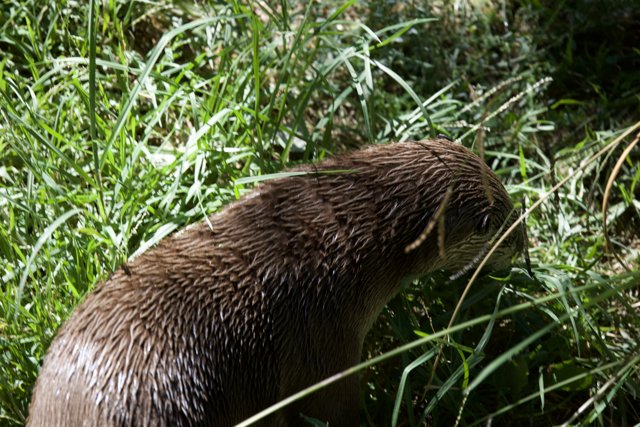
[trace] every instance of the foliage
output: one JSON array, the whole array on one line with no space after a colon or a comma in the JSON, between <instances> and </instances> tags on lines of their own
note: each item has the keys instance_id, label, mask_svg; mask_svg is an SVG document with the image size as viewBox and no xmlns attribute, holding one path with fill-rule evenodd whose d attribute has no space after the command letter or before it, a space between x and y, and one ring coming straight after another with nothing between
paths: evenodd
<instances>
[{"instance_id":1,"label":"foliage","mask_svg":"<svg viewBox=\"0 0 640 427\"><path fill-rule=\"evenodd\" d=\"M638 150L631 152L618 173L607 211L609 247L602 226L603 189L624 146L618 145L586 167L584 161L629 128L640 111L639 9L633 2L609 1L430 2L267 2L85 2L21 0L2 4L0 19L0 278L0 424L23 424L40 362L57 329L89 290L132 255L139 254L176 229L199 220L250 189L253 181L293 163L311 161L357 145L423 138L443 132L480 151L508 186L515 200L525 196L531 205L565 177L567 182L527 218L534 278L520 268L480 275L454 324L471 324L442 337L468 278L428 277L393 300L368 337L364 355L372 358L422 336L418 347L363 371L363 420L371 424L432 425L519 424L577 424L628 425L638 421L639 361L638 273L640 220ZM614 11L602 19L602 9Z\"/></svg>"}]
</instances>

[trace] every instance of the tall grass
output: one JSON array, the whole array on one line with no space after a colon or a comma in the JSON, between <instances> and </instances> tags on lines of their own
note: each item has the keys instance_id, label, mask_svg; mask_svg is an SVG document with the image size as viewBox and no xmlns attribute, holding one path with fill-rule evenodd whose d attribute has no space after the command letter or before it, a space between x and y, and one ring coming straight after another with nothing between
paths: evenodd
<instances>
[{"instance_id":1,"label":"tall grass","mask_svg":"<svg viewBox=\"0 0 640 427\"><path fill-rule=\"evenodd\" d=\"M264 175L275 173L292 163L311 161L357 145L424 138L442 131L479 150L508 186L515 200L524 197L532 204L567 176L567 182L527 218L535 278L519 268L480 277L463 303L457 326L446 328L467 279L435 275L407 288L393 300L369 336L364 353L369 358L423 338L363 371L363 422L379 425L450 425L552 423L623 425L639 420L637 392L639 384L638 247L638 154L624 162L609 202L608 219L611 246L607 251L599 206L607 176L622 151L621 144L586 167L582 162L631 126L628 102L605 120L588 109L602 98L576 100L563 79L573 61L546 62L545 53L558 51L530 36L555 29L558 9L511 4L502 8L463 2L463 9L431 3L406 8L392 2L247 3L235 1L213 5L164 2L68 2L21 0L0 9L0 203L0 423L24 424L30 395L42 358L58 327L92 287L129 258L144 251L180 227L202 219L248 191ZM610 252L615 249L630 271L622 269ZM620 82L622 93L640 93Z\"/></svg>"}]
</instances>

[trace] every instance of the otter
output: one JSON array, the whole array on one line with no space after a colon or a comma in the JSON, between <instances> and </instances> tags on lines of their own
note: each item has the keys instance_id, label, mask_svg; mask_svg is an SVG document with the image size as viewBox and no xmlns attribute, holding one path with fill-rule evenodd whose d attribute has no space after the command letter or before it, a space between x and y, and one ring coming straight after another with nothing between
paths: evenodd
<instances>
[{"instance_id":1,"label":"otter","mask_svg":"<svg viewBox=\"0 0 640 427\"><path fill-rule=\"evenodd\" d=\"M444 138L373 146L311 165L294 168L292 176L267 182L207 220L169 237L122 268L91 292L64 324L48 350L33 392L28 426L133 426L230 426L298 391L360 362L363 338L386 303L399 291L401 281L422 276L437 269L455 271L477 262L501 228L514 222L512 201L496 175L471 151ZM352 375L283 409L263 421L265 425L301 425L302 414L340 426L358 425L360 401L358 378ZM504 265L524 246L521 233L507 239L490 260L492 265ZM425 230L439 213L439 227L427 234Z\"/></svg>"}]
</instances>

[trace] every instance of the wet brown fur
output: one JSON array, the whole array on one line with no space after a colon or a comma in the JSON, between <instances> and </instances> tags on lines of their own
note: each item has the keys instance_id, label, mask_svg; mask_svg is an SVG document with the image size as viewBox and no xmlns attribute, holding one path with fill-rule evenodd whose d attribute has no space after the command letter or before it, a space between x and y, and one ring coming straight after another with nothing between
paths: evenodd
<instances>
[{"instance_id":1,"label":"wet brown fur","mask_svg":"<svg viewBox=\"0 0 640 427\"><path fill-rule=\"evenodd\" d=\"M397 293L401 279L420 276L436 269L454 270L470 266L512 212L512 205L499 179L479 158L461 146L442 139L371 147L298 169L310 174L271 181L210 218L212 230L205 221L169 238L127 265L92 292L63 326L48 351L33 393L28 426L128 425L175 426L199 425L230 426L299 390L359 362L365 334L387 301ZM359 400L357 377L350 377L268 418L266 425L299 425L299 413L329 421L334 426L357 425ZM453 189L444 210L445 237L432 231L416 249L404 250L419 238L441 204L448 188ZM522 247L522 238L518 235L507 242L492 261L501 263ZM445 242L445 260L439 255L438 238ZM342 173L321 173L327 170L350 170Z\"/></svg>"}]
</instances>

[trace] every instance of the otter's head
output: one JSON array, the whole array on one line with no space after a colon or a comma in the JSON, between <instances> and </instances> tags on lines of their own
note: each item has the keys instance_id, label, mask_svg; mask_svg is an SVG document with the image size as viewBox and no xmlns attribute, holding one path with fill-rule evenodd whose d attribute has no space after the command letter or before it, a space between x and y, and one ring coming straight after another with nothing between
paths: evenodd
<instances>
[{"instance_id":1,"label":"otter's head","mask_svg":"<svg viewBox=\"0 0 640 427\"><path fill-rule=\"evenodd\" d=\"M435 270L446 270L456 274L463 274L477 267L495 244L517 219L518 215L507 192L498 177L483 161L470 151L458 144L440 139L422 146L430 163L423 171L421 181L429 183L429 191L424 194L428 201L427 215L423 217L428 220L418 238L405 248L405 252L409 253L415 250L418 259L428 261L420 266L420 273L428 273ZM499 269L510 265L514 255L522 253L524 245L524 231L522 225L510 234L492 254L485 266L490 269Z\"/></svg>"}]
</instances>

